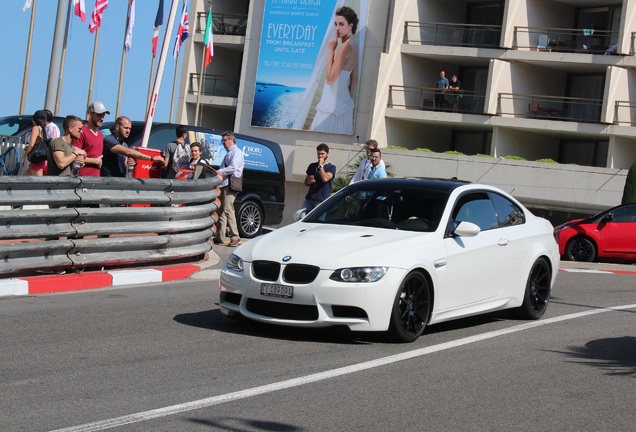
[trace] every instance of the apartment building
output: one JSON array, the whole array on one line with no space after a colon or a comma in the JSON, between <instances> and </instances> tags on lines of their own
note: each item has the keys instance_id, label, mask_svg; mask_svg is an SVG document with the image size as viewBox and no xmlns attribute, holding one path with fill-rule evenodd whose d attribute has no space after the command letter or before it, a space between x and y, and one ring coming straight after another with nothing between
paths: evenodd
<instances>
[{"instance_id":1,"label":"apartment building","mask_svg":"<svg viewBox=\"0 0 636 432\"><path fill-rule=\"evenodd\" d=\"M352 134L322 133L300 128L254 126L254 100L259 91L257 78L265 12L281 5L300 8L322 3L318 0L213 0L214 60L201 75L205 24L209 1L192 0L190 11L193 42L186 46L177 115L181 122L226 129L277 141L285 152L289 183L288 210L293 211L305 191L301 182L306 165L314 159L313 148L319 141L331 144L339 167L346 165L359 153L359 143L374 137L382 147L396 145L410 149L429 149L431 153L386 150L385 161L393 158L392 169L395 174L451 177L460 174L468 180L488 182L518 192L518 198L537 208L589 212L618 204L626 171L636 159L636 0L349 0L364 17L364 35ZM447 91L440 97L436 85L441 72L460 77L462 92ZM281 52L282 61L295 57L293 53ZM529 162L506 163L508 156ZM531 162L553 160L560 164ZM560 189L545 188L546 182Z\"/></svg>"}]
</instances>

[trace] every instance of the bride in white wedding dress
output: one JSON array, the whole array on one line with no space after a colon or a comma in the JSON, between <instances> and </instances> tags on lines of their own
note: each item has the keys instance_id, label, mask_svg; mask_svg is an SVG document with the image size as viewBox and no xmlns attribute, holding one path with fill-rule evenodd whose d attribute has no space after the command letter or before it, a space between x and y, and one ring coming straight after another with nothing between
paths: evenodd
<instances>
[{"instance_id":1,"label":"bride in white wedding dress","mask_svg":"<svg viewBox=\"0 0 636 432\"><path fill-rule=\"evenodd\" d=\"M326 68L325 83L320 101L316 107L316 113L309 129L313 131L346 134L353 134L353 114L355 106L352 96L358 81L358 46L353 37L357 29L358 21L357 13L351 8L344 6L336 10L334 23L335 29L335 37L328 42L328 52L326 62Z\"/></svg>"}]
</instances>

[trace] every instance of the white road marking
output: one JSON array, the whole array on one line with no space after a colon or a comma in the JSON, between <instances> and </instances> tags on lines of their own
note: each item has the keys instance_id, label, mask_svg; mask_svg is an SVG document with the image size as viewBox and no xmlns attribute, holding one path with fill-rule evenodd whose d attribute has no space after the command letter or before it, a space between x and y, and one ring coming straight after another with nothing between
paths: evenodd
<instances>
[{"instance_id":1,"label":"white road marking","mask_svg":"<svg viewBox=\"0 0 636 432\"><path fill-rule=\"evenodd\" d=\"M347 366L288 380L185 403L119 417L56 430L50 432L87 432L98 431L176 414L205 408L221 404L290 388L321 381L378 367L477 342L546 325L606 312L636 308L636 304L631 304L607 308L595 309L527 323L500 330L493 331L403 353Z\"/></svg>"}]
</instances>

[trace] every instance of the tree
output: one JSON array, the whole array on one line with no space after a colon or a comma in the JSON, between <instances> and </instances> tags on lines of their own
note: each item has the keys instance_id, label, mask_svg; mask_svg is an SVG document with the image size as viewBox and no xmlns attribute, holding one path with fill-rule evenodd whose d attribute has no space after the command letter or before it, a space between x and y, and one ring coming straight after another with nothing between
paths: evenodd
<instances>
[{"instance_id":1,"label":"tree","mask_svg":"<svg viewBox=\"0 0 636 432\"><path fill-rule=\"evenodd\" d=\"M636 203L636 162L634 162L629 170L627 175L621 204Z\"/></svg>"}]
</instances>

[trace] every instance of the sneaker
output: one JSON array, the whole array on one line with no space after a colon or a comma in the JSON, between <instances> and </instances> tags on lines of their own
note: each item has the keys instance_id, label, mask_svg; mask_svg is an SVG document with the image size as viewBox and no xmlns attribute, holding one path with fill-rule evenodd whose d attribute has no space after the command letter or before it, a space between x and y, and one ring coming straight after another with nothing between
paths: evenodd
<instances>
[{"instance_id":1,"label":"sneaker","mask_svg":"<svg viewBox=\"0 0 636 432\"><path fill-rule=\"evenodd\" d=\"M214 237L213 242L216 245L224 244L224 243L220 238Z\"/></svg>"},{"instance_id":2,"label":"sneaker","mask_svg":"<svg viewBox=\"0 0 636 432\"><path fill-rule=\"evenodd\" d=\"M237 246L240 242L240 238L237 237L230 240L228 244L228 247L233 247Z\"/></svg>"}]
</instances>

